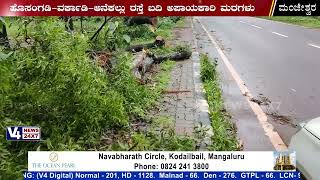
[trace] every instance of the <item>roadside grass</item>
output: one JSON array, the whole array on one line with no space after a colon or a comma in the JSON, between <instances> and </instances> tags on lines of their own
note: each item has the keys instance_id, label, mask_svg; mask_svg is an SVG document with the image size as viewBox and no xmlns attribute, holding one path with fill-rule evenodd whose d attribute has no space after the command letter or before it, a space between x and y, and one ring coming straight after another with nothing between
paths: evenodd
<instances>
[{"instance_id":1,"label":"roadside grass","mask_svg":"<svg viewBox=\"0 0 320 180\"><path fill-rule=\"evenodd\" d=\"M158 27L155 33L158 36L160 36L168 40L170 40L175 36L172 33L172 28L177 27L182 27L184 24L185 19L182 17L171 17L167 18L165 17L161 17L158 24Z\"/></svg>"},{"instance_id":2,"label":"roadside grass","mask_svg":"<svg viewBox=\"0 0 320 180\"><path fill-rule=\"evenodd\" d=\"M156 75L155 79L157 92L160 92L166 88L170 80L170 73L173 68L174 67L176 63L175 61L169 61L171 60L167 61L166 61L160 64L160 72Z\"/></svg>"},{"instance_id":3,"label":"roadside grass","mask_svg":"<svg viewBox=\"0 0 320 180\"><path fill-rule=\"evenodd\" d=\"M211 143L208 149L214 151L232 151L239 150L236 135L236 131L233 125L227 115L224 111L224 107L223 102L221 90L219 86L219 79L218 74L216 70L216 63L211 60L207 55L201 55L200 62L201 60L201 76L206 94L206 96L209 106L209 110L213 132L213 136L211 138Z\"/></svg>"},{"instance_id":4,"label":"roadside grass","mask_svg":"<svg viewBox=\"0 0 320 180\"><path fill-rule=\"evenodd\" d=\"M181 17L181 19L179 19L176 23L176 27L181 28L185 26L185 19L186 21L185 17Z\"/></svg>"},{"instance_id":5,"label":"roadside grass","mask_svg":"<svg viewBox=\"0 0 320 180\"><path fill-rule=\"evenodd\" d=\"M261 17L261 18L270 20L283 22L298 25L303 26L309 28L314 28L319 29L320 27L320 17L316 16L312 17L294 16L275 16L273 17Z\"/></svg>"}]
</instances>

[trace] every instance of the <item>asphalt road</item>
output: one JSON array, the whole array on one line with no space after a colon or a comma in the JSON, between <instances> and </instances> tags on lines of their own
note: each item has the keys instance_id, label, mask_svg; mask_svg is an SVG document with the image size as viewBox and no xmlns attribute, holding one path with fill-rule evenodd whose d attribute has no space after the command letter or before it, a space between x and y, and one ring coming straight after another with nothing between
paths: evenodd
<instances>
[{"instance_id":1,"label":"asphalt road","mask_svg":"<svg viewBox=\"0 0 320 180\"><path fill-rule=\"evenodd\" d=\"M294 126L303 121L320 116L320 31L292 25L251 17L197 17L210 33L218 41L220 46L224 51L230 62L238 73L254 97L269 104L262 108L268 114L274 114L267 119L275 128L286 144L288 144L292 135L297 131ZM267 103L270 99L271 103Z\"/></svg>"}]
</instances>

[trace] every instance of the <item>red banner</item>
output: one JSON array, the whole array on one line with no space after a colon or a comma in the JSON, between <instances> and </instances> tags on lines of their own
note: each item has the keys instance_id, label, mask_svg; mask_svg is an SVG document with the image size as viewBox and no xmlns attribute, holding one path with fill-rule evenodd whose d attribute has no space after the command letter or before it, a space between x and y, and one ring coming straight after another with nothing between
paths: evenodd
<instances>
[{"instance_id":1,"label":"red banner","mask_svg":"<svg viewBox=\"0 0 320 180\"><path fill-rule=\"evenodd\" d=\"M7 0L0 3L0 16L267 16L270 14L270 10L273 5L273 0L192 0L183 1L179 0L169 0L165 1L151 0L132 0L128 1L110 0L100 1L102 0L21 0Z\"/></svg>"}]
</instances>

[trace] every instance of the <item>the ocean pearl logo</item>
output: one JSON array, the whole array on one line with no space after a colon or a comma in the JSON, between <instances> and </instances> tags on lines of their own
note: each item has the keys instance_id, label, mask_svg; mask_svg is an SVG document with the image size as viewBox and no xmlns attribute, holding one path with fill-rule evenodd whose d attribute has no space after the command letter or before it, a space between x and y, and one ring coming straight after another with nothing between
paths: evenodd
<instances>
[{"instance_id":1,"label":"the ocean pearl logo","mask_svg":"<svg viewBox=\"0 0 320 180\"><path fill-rule=\"evenodd\" d=\"M58 160L58 154L54 152L50 153L49 157L50 161L55 162Z\"/></svg>"}]
</instances>

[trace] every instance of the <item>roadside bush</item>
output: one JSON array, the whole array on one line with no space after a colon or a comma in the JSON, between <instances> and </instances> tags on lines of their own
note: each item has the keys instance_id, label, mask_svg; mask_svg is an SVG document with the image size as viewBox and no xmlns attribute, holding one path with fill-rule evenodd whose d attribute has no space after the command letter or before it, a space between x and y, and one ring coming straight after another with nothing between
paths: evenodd
<instances>
[{"instance_id":1,"label":"roadside bush","mask_svg":"<svg viewBox=\"0 0 320 180\"><path fill-rule=\"evenodd\" d=\"M165 82L168 78L168 74L165 70L166 76L162 76L149 87L139 84L131 74L130 67L132 60L132 54L116 51L116 61L110 73L97 66L86 53L88 49L113 51L121 49L129 45L131 38L136 39L155 36L147 26L136 26L132 29L125 27L120 17L108 23L107 28L102 30L96 40L89 41L94 28L90 27L90 31L85 29L83 34L77 29L73 32L66 32L64 22L55 17L36 18L29 17L27 18L15 18L14 33L8 34L14 39L12 53L8 50L0 50L0 126L1 130L0 137L0 179L22 179L22 173L27 167L27 152L38 150L83 150L94 149L99 146L101 134L108 129L118 130L123 129L128 129L129 119L137 116L141 117L145 115L145 111L155 103L160 94ZM161 137L154 133L135 135L135 141L139 141L139 136L152 144L144 148L149 150L176 149L190 149L193 142L186 138L171 137L174 130L170 130ZM42 142L14 142L5 140L5 130L7 126L37 126L41 127ZM173 62L167 61L162 68L167 70L172 66Z\"/></svg>"},{"instance_id":2,"label":"roadside bush","mask_svg":"<svg viewBox=\"0 0 320 180\"><path fill-rule=\"evenodd\" d=\"M22 125L20 126L26 125L28 124L25 124L20 121L16 121L6 118L1 118L0 121L0 126L1 130L0 137L0 178L1 180L22 179L22 174L27 168L27 151L30 150L36 150L36 148L41 143L37 142L7 142L6 139L5 134L5 130L7 126L17 126ZM21 145L25 147L21 148ZM18 148L17 150L15 149Z\"/></svg>"},{"instance_id":3,"label":"roadside bush","mask_svg":"<svg viewBox=\"0 0 320 180\"><path fill-rule=\"evenodd\" d=\"M124 102L125 110L131 115L144 116L146 108L150 107L152 103L154 103L156 99L154 91L150 91L146 86L140 85L136 79L132 74L131 69L131 64L133 61L133 56L126 52L119 52L116 58L117 62L113 68L111 73L109 76L111 84L113 89L121 94L124 98Z\"/></svg>"},{"instance_id":4,"label":"roadside bush","mask_svg":"<svg viewBox=\"0 0 320 180\"><path fill-rule=\"evenodd\" d=\"M10 101L7 95L12 89L11 88L12 82L14 79L14 77L12 71L14 71L12 64L13 63L9 60L9 56L13 54L11 53L7 54L2 51L4 50L0 50L0 75L1 73L0 80L0 118L3 118L4 116L3 111L6 105L7 105L11 102Z\"/></svg>"},{"instance_id":5,"label":"roadside bush","mask_svg":"<svg viewBox=\"0 0 320 180\"><path fill-rule=\"evenodd\" d=\"M13 55L8 58L9 62L5 64L1 63L1 71L3 71L8 79L1 87L1 98L6 100L0 104L2 109L0 124L3 133L0 136L0 150L1 154L0 173L2 177L9 177L6 179L16 179L22 174L18 170L22 169L20 165L26 165L27 151L39 149L44 150L79 150L86 149L98 143L102 132L107 128L117 128L126 127L128 123L128 116L125 110L124 103L125 98L111 87L110 82L105 72L96 66L92 61L88 59L85 53L88 47L88 39L84 36L78 33L70 34L64 31L64 26L55 18L35 18L34 23L29 28L35 29L29 33L33 41L32 46L19 49ZM41 126L43 142L9 142L4 139L5 129L8 125L20 125L24 125Z\"/></svg>"},{"instance_id":6,"label":"roadside bush","mask_svg":"<svg viewBox=\"0 0 320 180\"><path fill-rule=\"evenodd\" d=\"M211 138L211 143L208 149L216 151L228 151L239 150L234 127L231 122L227 117L223 110L224 109L222 95L221 90L219 85L219 81L216 69L216 63L209 59L208 55L201 55L201 78L203 82L207 100L208 102L211 121L211 125L213 130L213 134Z\"/></svg>"},{"instance_id":7,"label":"roadside bush","mask_svg":"<svg viewBox=\"0 0 320 180\"><path fill-rule=\"evenodd\" d=\"M87 43L88 39L79 34L68 35L55 21L39 20L35 27L40 29L34 31L35 43L32 48L32 51L26 49L16 53L13 60L17 63L16 83L14 88L16 93L11 97L14 99L13 106L6 111L10 113L12 119L24 119L33 123L38 124L42 127L51 127L43 130L43 135L56 135L58 142L65 142L64 136L69 134L77 140L84 135L88 135L85 141L91 140L91 137L96 137L102 129L111 125L119 127L126 125L128 117L124 113L122 104L123 100L122 96L108 87L109 82L107 76L87 58L85 52L88 47ZM63 131L64 135L58 136ZM56 126L60 128L51 128ZM96 135L91 133L97 133Z\"/></svg>"},{"instance_id":8,"label":"roadside bush","mask_svg":"<svg viewBox=\"0 0 320 180\"><path fill-rule=\"evenodd\" d=\"M103 50L114 51L125 47L130 44L131 39L125 32L125 26L124 22L120 19L116 19L116 21L109 21L101 31L99 34L91 44L92 48L96 50Z\"/></svg>"},{"instance_id":9,"label":"roadside bush","mask_svg":"<svg viewBox=\"0 0 320 180\"><path fill-rule=\"evenodd\" d=\"M145 24L143 25L134 25L129 27L131 28L126 28L126 32L133 40L138 39L142 39L140 38L147 39L153 39L157 36L156 35L151 29L152 26L150 25Z\"/></svg>"},{"instance_id":10,"label":"roadside bush","mask_svg":"<svg viewBox=\"0 0 320 180\"><path fill-rule=\"evenodd\" d=\"M107 23L105 27L101 30L100 34L91 44L93 49L100 50L104 49L105 50L113 51L125 48L126 47L133 41L146 40L154 39L157 35L151 30L151 26L146 24L140 25L133 25L128 27L125 23L123 18L115 18Z\"/></svg>"}]
</instances>

